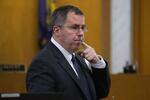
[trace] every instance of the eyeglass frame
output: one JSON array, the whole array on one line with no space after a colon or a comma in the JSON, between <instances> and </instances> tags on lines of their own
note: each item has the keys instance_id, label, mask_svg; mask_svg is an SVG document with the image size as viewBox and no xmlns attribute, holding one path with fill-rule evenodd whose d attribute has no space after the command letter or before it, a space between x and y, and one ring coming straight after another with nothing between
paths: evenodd
<instances>
[{"instance_id":1,"label":"eyeglass frame","mask_svg":"<svg viewBox=\"0 0 150 100\"><path fill-rule=\"evenodd\" d=\"M55 26L62 27L66 27L74 32L79 32L80 30L80 28L83 32L87 32L88 30L87 26L85 25L79 25L75 24L73 25L57 25Z\"/></svg>"}]
</instances>

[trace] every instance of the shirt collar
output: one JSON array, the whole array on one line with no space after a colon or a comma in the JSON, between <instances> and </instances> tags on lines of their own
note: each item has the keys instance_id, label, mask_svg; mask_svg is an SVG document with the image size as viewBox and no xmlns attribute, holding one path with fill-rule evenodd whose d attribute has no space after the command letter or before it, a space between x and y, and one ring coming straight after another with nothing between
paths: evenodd
<instances>
[{"instance_id":1,"label":"shirt collar","mask_svg":"<svg viewBox=\"0 0 150 100\"><path fill-rule=\"evenodd\" d=\"M54 39L52 36L51 41L62 53L70 64L72 58L72 54L71 54L64 48L55 40Z\"/></svg>"}]
</instances>

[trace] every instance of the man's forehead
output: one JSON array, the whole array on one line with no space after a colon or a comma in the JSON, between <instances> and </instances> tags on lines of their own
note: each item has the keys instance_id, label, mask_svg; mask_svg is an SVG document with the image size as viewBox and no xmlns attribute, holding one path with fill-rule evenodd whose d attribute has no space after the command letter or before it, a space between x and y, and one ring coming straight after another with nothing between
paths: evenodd
<instances>
[{"instance_id":1,"label":"man's forehead","mask_svg":"<svg viewBox=\"0 0 150 100\"><path fill-rule=\"evenodd\" d=\"M69 23L74 22L82 24L86 23L84 22L85 20L84 15L80 15L75 13L76 12L69 12L67 15L66 22L65 20L66 24L68 21Z\"/></svg>"}]
</instances>

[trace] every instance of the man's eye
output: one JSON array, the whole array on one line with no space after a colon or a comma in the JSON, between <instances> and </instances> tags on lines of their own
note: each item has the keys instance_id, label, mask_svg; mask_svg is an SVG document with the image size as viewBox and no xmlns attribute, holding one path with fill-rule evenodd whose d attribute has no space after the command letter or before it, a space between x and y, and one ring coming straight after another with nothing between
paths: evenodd
<instances>
[{"instance_id":1,"label":"man's eye","mask_svg":"<svg viewBox=\"0 0 150 100\"><path fill-rule=\"evenodd\" d=\"M83 30L87 27L84 26L82 26L81 29Z\"/></svg>"},{"instance_id":2,"label":"man's eye","mask_svg":"<svg viewBox=\"0 0 150 100\"><path fill-rule=\"evenodd\" d=\"M74 26L70 27L73 29L80 29L78 27Z\"/></svg>"}]
</instances>

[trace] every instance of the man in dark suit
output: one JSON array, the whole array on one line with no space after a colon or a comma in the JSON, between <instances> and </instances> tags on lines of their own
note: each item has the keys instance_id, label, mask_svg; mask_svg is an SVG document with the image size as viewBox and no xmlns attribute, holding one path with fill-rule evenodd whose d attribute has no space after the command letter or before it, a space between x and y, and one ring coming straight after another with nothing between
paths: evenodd
<instances>
[{"instance_id":1,"label":"man in dark suit","mask_svg":"<svg viewBox=\"0 0 150 100\"><path fill-rule=\"evenodd\" d=\"M32 62L29 68L27 75L27 90L28 92L41 93L50 93L63 94L64 98L64 100L98 100L107 96L109 91L110 85L110 79L108 71L108 67L107 62L103 60L102 56L96 54L95 50L84 42L83 40L84 36L84 32L86 32L87 28L85 24L85 19L83 13L79 8L70 5L66 5L58 8L55 10L52 16L51 25L52 35L51 39L47 45L35 58ZM80 54L76 53L82 45L82 51L80 51Z\"/></svg>"}]
</instances>

